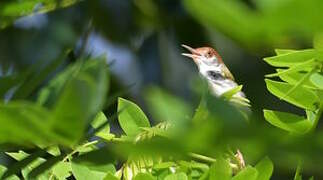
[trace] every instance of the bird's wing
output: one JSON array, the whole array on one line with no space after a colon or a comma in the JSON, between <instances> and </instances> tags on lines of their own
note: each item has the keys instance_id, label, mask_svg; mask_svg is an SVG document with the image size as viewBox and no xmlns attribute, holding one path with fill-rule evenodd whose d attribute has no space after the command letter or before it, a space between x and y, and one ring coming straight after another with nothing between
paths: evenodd
<instances>
[{"instance_id":1,"label":"bird's wing","mask_svg":"<svg viewBox=\"0 0 323 180\"><path fill-rule=\"evenodd\" d=\"M227 67L224 65L223 64L222 69L224 73L224 75L225 77L230 79L234 81L234 77Z\"/></svg>"}]
</instances>

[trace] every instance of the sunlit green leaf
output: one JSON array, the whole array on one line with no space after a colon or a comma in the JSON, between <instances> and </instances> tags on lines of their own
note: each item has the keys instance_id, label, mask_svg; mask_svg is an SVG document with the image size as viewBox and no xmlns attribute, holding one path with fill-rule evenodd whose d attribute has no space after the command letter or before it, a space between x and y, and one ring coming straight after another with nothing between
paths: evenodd
<instances>
[{"instance_id":1,"label":"sunlit green leaf","mask_svg":"<svg viewBox=\"0 0 323 180\"><path fill-rule=\"evenodd\" d=\"M290 67L295 65L299 63L303 63L309 60L314 58L316 54L316 51L313 49L308 49L306 50L301 50L293 52L280 55L271 57L264 58L265 61L269 64L273 66L280 67Z\"/></svg>"},{"instance_id":2,"label":"sunlit green leaf","mask_svg":"<svg viewBox=\"0 0 323 180\"><path fill-rule=\"evenodd\" d=\"M317 108L316 105L318 103L318 99L314 92L310 90L303 87L297 87L297 89L286 96L286 92L294 86L286 83L266 79L265 81L267 86L267 88L271 93L280 98L292 104L301 108L312 110L314 110Z\"/></svg>"},{"instance_id":3,"label":"sunlit green leaf","mask_svg":"<svg viewBox=\"0 0 323 180\"><path fill-rule=\"evenodd\" d=\"M256 164L255 168L257 169L258 173L257 180L270 180L271 175L272 177L273 169L274 169L272 161L267 157L265 157L265 158L261 160L261 161Z\"/></svg>"},{"instance_id":4,"label":"sunlit green leaf","mask_svg":"<svg viewBox=\"0 0 323 180\"><path fill-rule=\"evenodd\" d=\"M222 158L218 158L216 162L210 167L209 173L210 179L212 179L217 180L215 179L227 180L231 179L232 174L232 170L228 161Z\"/></svg>"},{"instance_id":5,"label":"sunlit green leaf","mask_svg":"<svg viewBox=\"0 0 323 180\"><path fill-rule=\"evenodd\" d=\"M225 98L226 99L230 100L232 96L241 91L243 86L241 85L239 86L238 86L222 94L221 96Z\"/></svg>"},{"instance_id":6,"label":"sunlit green leaf","mask_svg":"<svg viewBox=\"0 0 323 180\"><path fill-rule=\"evenodd\" d=\"M135 180L156 180L158 179L154 177L150 174L146 173L139 173L132 179Z\"/></svg>"},{"instance_id":7,"label":"sunlit green leaf","mask_svg":"<svg viewBox=\"0 0 323 180\"><path fill-rule=\"evenodd\" d=\"M0 29L5 27L9 25L16 19L22 16L32 15L34 14L41 13L45 13L53 10L70 6L76 3L82 1L80 0L64 0L60 1L52 0L30 0L28 1L18 2L14 1L8 2L1 2L0 5L1 6L0 13Z\"/></svg>"},{"instance_id":8,"label":"sunlit green leaf","mask_svg":"<svg viewBox=\"0 0 323 180\"><path fill-rule=\"evenodd\" d=\"M180 173L171 174L165 177L165 180L188 180L188 178L186 174L182 172Z\"/></svg>"},{"instance_id":9,"label":"sunlit green leaf","mask_svg":"<svg viewBox=\"0 0 323 180\"><path fill-rule=\"evenodd\" d=\"M105 176L103 180L121 180L115 176L109 172L108 172L106 176Z\"/></svg>"},{"instance_id":10,"label":"sunlit green leaf","mask_svg":"<svg viewBox=\"0 0 323 180\"><path fill-rule=\"evenodd\" d=\"M236 175L231 179L233 180L256 180L258 175L258 173L257 169L250 166L248 166L242 170Z\"/></svg>"},{"instance_id":11,"label":"sunlit green leaf","mask_svg":"<svg viewBox=\"0 0 323 180\"><path fill-rule=\"evenodd\" d=\"M323 89L323 75L322 75L319 73L315 73L311 75L310 80L315 86L321 89Z\"/></svg>"},{"instance_id":12,"label":"sunlit green leaf","mask_svg":"<svg viewBox=\"0 0 323 180\"><path fill-rule=\"evenodd\" d=\"M298 82L304 77L305 73L297 72L293 72L291 73L287 73L279 75L280 79L281 79L286 82L293 85L297 84L297 82ZM308 80L304 82L303 86L309 88L314 88L312 89L318 88L310 81ZM281 69L277 69L277 71L278 73L284 71Z\"/></svg>"},{"instance_id":13,"label":"sunlit green leaf","mask_svg":"<svg viewBox=\"0 0 323 180\"><path fill-rule=\"evenodd\" d=\"M135 104L129 101L122 98L119 98L118 105L118 111L120 111L119 118L118 118L120 125L126 134L132 136L137 135L140 131L140 127L150 127L150 124L148 119L142 110Z\"/></svg>"},{"instance_id":14,"label":"sunlit green leaf","mask_svg":"<svg viewBox=\"0 0 323 180\"><path fill-rule=\"evenodd\" d=\"M91 124L93 128L97 129L98 128L102 126L102 125L106 124L103 128L95 134L102 133L108 133L106 134L110 133L110 128L109 124L107 124L105 123L107 123L108 119L107 118L104 114L103 112L99 112L94 119Z\"/></svg>"},{"instance_id":15,"label":"sunlit green leaf","mask_svg":"<svg viewBox=\"0 0 323 180\"><path fill-rule=\"evenodd\" d=\"M275 49L275 53L278 55L288 54L289 53L293 53L297 51L298 50L286 49Z\"/></svg>"},{"instance_id":16,"label":"sunlit green leaf","mask_svg":"<svg viewBox=\"0 0 323 180\"><path fill-rule=\"evenodd\" d=\"M266 110L264 110L264 116L267 121L273 125L277 127L290 132L299 134L303 134L305 133L311 128L312 124L310 121L305 118L304 117L289 113L276 111Z\"/></svg>"}]
</instances>

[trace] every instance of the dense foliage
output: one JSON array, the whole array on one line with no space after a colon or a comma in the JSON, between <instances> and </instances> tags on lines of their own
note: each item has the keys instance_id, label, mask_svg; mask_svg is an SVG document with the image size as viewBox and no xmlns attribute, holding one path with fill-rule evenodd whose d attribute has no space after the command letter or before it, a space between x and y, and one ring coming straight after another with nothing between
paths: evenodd
<instances>
[{"instance_id":1,"label":"dense foliage","mask_svg":"<svg viewBox=\"0 0 323 180\"><path fill-rule=\"evenodd\" d=\"M318 12L305 16L289 11L285 14L285 9L313 9L323 3L319 1L299 1L295 4L283 1L254 1L263 14L259 15L240 1L221 1L203 0L203 3L191 0L183 0L183 7L209 31L213 28L224 33L250 51L259 52L262 47L286 46L297 47L298 43L294 40L294 36L286 33L298 26L296 34L300 33L299 39L310 43L313 39L313 48L300 50L288 49L275 49L276 55L264 58L264 62L276 68L276 73L266 75L264 79L268 90L271 94L297 108L293 113L278 109L273 110L263 109L263 120L269 123L259 123L258 117L254 116L247 117L241 113L241 106L232 105L228 100L241 89L242 85L218 98L210 95L204 81L194 80L192 94L198 98L198 106L160 87L152 85L144 89L144 99L146 107L141 107L131 100L128 93L132 86L127 86L120 89L116 88L118 80L111 71L114 62L108 63L104 54L97 56L85 53L85 45L74 45L75 48L62 47L54 58L46 63L35 63L29 68L10 73L4 60L0 65L0 97L0 148L2 160L0 159L0 176L4 179L59 179L152 180L156 179L175 180L202 179L263 180L275 178L275 169L281 169L293 172L295 180L299 180L308 176L313 180L313 175L322 176L323 158L322 134L318 128L323 109L323 38L319 33L322 29ZM83 2L75 0L29 0L24 2L12 1L0 1L0 29L4 31L13 26L17 19L25 16L53 11ZM158 20L159 26L153 19L163 17L164 10L153 10L158 7L154 2L146 0L145 3L133 2L136 6L137 18L141 19L141 25L133 24L128 28L134 32L140 32L141 28L148 26L157 31L160 26L167 26L163 19ZM112 41L121 42L130 41L130 35L118 30L116 25L108 30L102 25L101 10L90 21L89 26L82 38L82 44L86 42L93 25L101 28ZM96 0L87 4L92 11L100 5ZM306 20L311 19L313 23L306 21L302 24L293 21L296 16ZM262 95L255 98L263 99Z\"/></svg>"}]
</instances>

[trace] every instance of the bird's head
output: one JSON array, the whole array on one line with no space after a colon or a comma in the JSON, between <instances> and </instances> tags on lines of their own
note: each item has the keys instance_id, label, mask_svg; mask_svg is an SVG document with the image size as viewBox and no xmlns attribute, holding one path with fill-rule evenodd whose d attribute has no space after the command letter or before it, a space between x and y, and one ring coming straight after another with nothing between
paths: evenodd
<instances>
[{"instance_id":1,"label":"bird's head","mask_svg":"<svg viewBox=\"0 0 323 180\"><path fill-rule=\"evenodd\" d=\"M195 63L199 66L204 65L209 65L207 66L223 64L223 62L221 56L218 54L216 50L210 47L205 47L195 48L195 49L191 47L186 45L182 45L182 47L183 47L190 51L192 53L182 53L183 56L186 56L192 58Z\"/></svg>"}]
</instances>

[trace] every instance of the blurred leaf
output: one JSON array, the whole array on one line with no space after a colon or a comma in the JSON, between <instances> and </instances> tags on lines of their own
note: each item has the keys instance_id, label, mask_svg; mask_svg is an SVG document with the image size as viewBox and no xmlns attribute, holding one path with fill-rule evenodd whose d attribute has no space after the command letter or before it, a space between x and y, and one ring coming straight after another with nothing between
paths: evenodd
<instances>
[{"instance_id":1,"label":"blurred leaf","mask_svg":"<svg viewBox=\"0 0 323 180\"><path fill-rule=\"evenodd\" d=\"M168 169L168 168L176 166L176 163L172 162L160 162L162 163L155 164L153 167L153 169L159 170L162 169Z\"/></svg>"},{"instance_id":2,"label":"blurred leaf","mask_svg":"<svg viewBox=\"0 0 323 180\"><path fill-rule=\"evenodd\" d=\"M7 168L4 166L0 165L0 177L2 177L4 173L5 171L6 173ZM15 175L13 175L9 177L8 176L7 180L19 180L19 178Z\"/></svg>"},{"instance_id":3,"label":"blurred leaf","mask_svg":"<svg viewBox=\"0 0 323 180\"><path fill-rule=\"evenodd\" d=\"M318 103L318 99L314 92L310 90L303 87L298 87L292 92L286 96L285 97L286 92L294 86L286 83L274 81L267 79L265 80L267 87L267 89L274 95L298 107L310 110L314 110L317 108L316 105Z\"/></svg>"},{"instance_id":4,"label":"blurred leaf","mask_svg":"<svg viewBox=\"0 0 323 180\"><path fill-rule=\"evenodd\" d=\"M51 79L47 86L43 87L40 91L38 96L37 103L43 106L45 106L49 108L53 108L52 107L58 98L62 91L63 91L64 87L69 80L73 78L79 69L81 65L80 63L76 63L66 67L62 72L58 73L52 80Z\"/></svg>"},{"instance_id":5,"label":"blurred leaf","mask_svg":"<svg viewBox=\"0 0 323 180\"><path fill-rule=\"evenodd\" d=\"M154 177L150 174L146 173L139 173L132 179L135 180L156 180L158 179Z\"/></svg>"},{"instance_id":6,"label":"blurred leaf","mask_svg":"<svg viewBox=\"0 0 323 180\"><path fill-rule=\"evenodd\" d=\"M32 144L32 143L39 144L46 144L50 140L55 141L56 138L58 138L50 129L49 125L49 121L51 114L45 109L41 107L31 103L23 102L10 102L9 104L5 105L0 104L0 124L2 124L0 127L0 143L15 143L23 145Z\"/></svg>"},{"instance_id":7,"label":"blurred leaf","mask_svg":"<svg viewBox=\"0 0 323 180\"><path fill-rule=\"evenodd\" d=\"M47 78L49 74L53 73L58 67L65 59L68 53L70 53L70 50L65 50L55 59L53 60L39 71L40 72L36 72L36 66L32 68L32 72L29 77L28 75L26 78L19 86L15 92L13 98L14 99L23 99L28 97L43 81ZM39 64L37 64L35 65L39 66Z\"/></svg>"},{"instance_id":8,"label":"blurred leaf","mask_svg":"<svg viewBox=\"0 0 323 180\"><path fill-rule=\"evenodd\" d=\"M164 180L188 180L188 178L186 174L182 172L178 173L172 174L166 176Z\"/></svg>"},{"instance_id":9,"label":"blurred leaf","mask_svg":"<svg viewBox=\"0 0 323 180\"><path fill-rule=\"evenodd\" d=\"M257 169L250 166L248 166L242 170L236 175L231 179L233 180L256 180L258 175Z\"/></svg>"},{"instance_id":10,"label":"blurred leaf","mask_svg":"<svg viewBox=\"0 0 323 180\"><path fill-rule=\"evenodd\" d=\"M189 13L193 15L197 20L205 26L218 30L224 33L229 36L233 39L243 44L248 47L254 46L258 36L260 32L260 26L256 24L256 16L253 15L250 10L243 2L239 1L235 1L207 0L200 1L190 0L184 0L184 4ZM252 26L254 28L248 28Z\"/></svg>"},{"instance_id":11,"label":"blurred leaf","mask_svg":"<svg viewBox=\"0 0 323 180\"><path fill-rule=\"evenodd\" d=\"M311 75L310 80L315 86L321 89L323 89L323 76L319 73L315 73Z\"/></svg>"},{"instance_id":12,"label":"blurred leaf","mask_svg":"<svg viewBox=\"0 0 323 180\"><path fill-rule=\"evenodd\" d=\"M294 176L294 180L302 180L302 174L301 174L303 169L302 165L303 167L303 162L302 161L298 161L300 162L298 163L296 171Z\"/></svg>"},{"instance_id":13,"label":"blurred leaf","mask_svg":"<svg viewBox=\"0 0 323 180\"><path fill-rule=\"evenodd\" d=\"M266 157L261 160L261 161L256 164L255 168L257 169L258 173L257 180L270 180L271 175L272 177L273 169L274 169L272 161L267 157Z\"/></svg>"},{"instance_id":14,"label":"blurred leaf","mask_svg":"<svg viewBox=\"0 0 323 180\"><path fill-rule=\"evenodd\" d=\"M293 52L280 55L271 57L264 58L265 61L269 64L273 66L280 67L291 67L297 64L306 62L307 61L314 58L316 55L316 51L313 49L308 49L304 50L301 50Z\"/></svg>"},{"instance_id":15,"label":"blurred leaf","mask_svg":"<svg viewBox=\"0 0 323 180\"><path fill-rule=\"evenodd\" d=\"M9 25L16 19L22 16L32 15L34 14L41 13L45 13L53 10L70 6L80 1L81 0L63 0L59 1L55 0L28 0L30 1L16 2L18 1L2 2L0 4L0 29L4 28Z\"/></svg>"},{"instance_id":16,"label":"blurred leaf","mask_svg":"<svg viewBox=\"0 0 323 180\"><path fill-rule=\"evenodd\" d=\"M216 162L210 167L209 173L210 179L214 180L218 179L225 180L230 180L232 175L232 170L228 161L222 158L218 158Z\"/></svg>"},{"instance_id":17,"label":"blurred leaf","mask_svg":"<svg viewBox=\"0 0 323 180\"><path fill-rule=\"evenodd\" d=\"M314 47L317 52L317 58L322 61L323 61L323 33L319 33L321 34L318 34L314 37L313 44Z\"/></svg>"},{"instance_id":18,"label":"blurred leaf","mask_svg":"<svg viewBox=\"0 0 323 180\"><path fill-rule=\"evenodd\" d=\"M148 105L149 110L157 121L167 121L173 124L180 124L184 122L191 114L191 108L182 100L156 87L151 87L149 88L148 88L145 95L145 99Z\"/></svg>"},{"instance_id":19,"label":"blurred leaf","mask_svg":"<svg viewBox=\"0 0 323 180\"><path fill-rule=\"evenodd\" d=\"M267 121L273 125L277 127L290 132L299 134L303 134L307 132L312 126L312 123L304 117L289 113L283 112L274 111L268 110L264 110L264 116Z\"/></svg>"},{"instance_id":20,"label":"blurred leaf","mask_svg":"<svg viewBox=\"0 0 323 180\"><path fill-rule=\"evenodd\" d=\"M126 134L130 136L134 136L138 134L140 131L140 127L150 127L150 124L148 119L142 110L135 104L129 101L122 98L119 98L118 105L118 111L121 111L118 118L120 125Z\"/></svg>"},{"instance_id":21,"label":"blurred leaf","mask_svg":"<svg viewBox=\"0 0 323 180\"><path fill-rule=\"evenodd\" d=\"M95 116L101 109L105 100L106 93L108 85L107 67L104 59L97 59L89 60L83 65L78 73L66 84L62 93L56 103L54 109L54 115L51 121L54 128L54 132L65 138L71 140L67 145L71 145L75 143L80 139L83 134L85 127L89 122L91 117ZM69 130L73 128L73 131Z\"/></svg>"}]
</instances>

